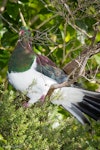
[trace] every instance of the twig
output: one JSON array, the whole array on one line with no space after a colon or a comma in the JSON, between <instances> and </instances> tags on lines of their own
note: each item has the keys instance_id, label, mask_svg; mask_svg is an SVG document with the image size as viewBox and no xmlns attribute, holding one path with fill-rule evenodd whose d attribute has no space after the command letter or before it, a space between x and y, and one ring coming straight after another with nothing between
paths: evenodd
<instances>
[{"instance_id":1,"label":"twig","mask_svg":"<svg viewBox=\"0 0 100 150\"><path fill-rule=\"evenodd\" d=\"M64 27L64 38L63 42L64 40L63 45L63 58L62 62L64 62L66 53L66 41L65 40L66 36L66 32L67 22L65 22Z\"/></svg>"},{"instance_id":2,"label":"twig","mask_svg":"<svg viewBox=\"0 0 100 150\"><path fill-rule=\"evenodd\" d=\"M2 15L1 13L0 16L2 19L3 20L8 24L11 29L17 33L19 32L14 28L12 24L5 19Z\"/></svg>"},{"instance_id":3,"label":"twig","mask_svg":"<svg viewBox=\"0 0 100 150\"><path fill-rule=\"evenodd\" d=\"M74 78L72 80L64 82L60 84L55 84L51 86L47 94L48 97L50 97L52 93L55 89L60 88L67 86L69 86L78 80L78 78L82 76L83 77L84 77L83 72L84 69L88 60L89 56L85 57L85 55L82 59L82 60L81 62L80 59L78 63L77 59L72 61L69 65L68 67L72 67L71 70L74 66L74 69L70 71L73 71L71 73L75 71L76 75L74 75ZM97 53L100 52L100 44L99 44L98 48L94 53L93 50L90 54L91 57L92 55ZM66 71L66 70L64 67L65 70L63 71ZM76 61L76 66L75 64ZM69 72L66 72L66 74L67 73Z\"/></svg>"},{"instance_id":4,"label":"twig","mask_svg":"<svg viewBox=\"0 0 100 150\"><path fill-rule=\"evenodd\" d=\"M80 28L75 24L73 24L69 21L68 20L68 24L72 26L74 29L79 31L89 38L92 38L92 36L90 35L84 30Z\"/></svg>"},{"instance_id":5,"label":"twig","mask_svg":"<svg viewBox=\"0 0 100 150\"><path fill-rule=\"evenodd\" d=\"M60 84L55 84L51 85L51 86L46 96L50 97L54 90L60 88L67 86L69 86L75 82L76 82L79 77L77 77L67 82L64 82Z\"/></svg>"},{"instance_id":6,"label":"twig","mask_svg":"<svg viewBox=\"0 0 100 150\"><path fill-rule=\"evenodd\" d=\"M55 15L50 18L49 18L36 27L36 29L39 29L40 28L51 20L58 16L58 14L55 14Z\"/></svg>"},{"instance_id":7,"label":"twig","mask_svg":"<svg viewBox=\"0 0 100 150\"><path fill-rule=\"evenodd\" d=\"M64 2L64 0L61 0L61 1L65 7L65 8L68 12L69 14L72 18L74 20L73 14L72 13L67 3Z\"/></svg>"},{"instance_id":8,"label":"twig","mask_svg":"<svg viewBox=\"0 0 100 150\"><path fill-rule=\"evenodd\" d=\"M78 73L78 74L75 75L77 76L79 74L81 75L85 67L88 60L91 56L100 52L100 43L98 43L94 48L94 44L97 33L97 29L95 29L94 34L94 35L91 39L91 44L88 49L86 49L83 51L82 52L79 57L74 60L68 64L64 66L63 70L68 74L70 74L73 70L75 67L76 69ZM80 69L81 67L80 72L78 72L79 67Z\"/></svg>"},{"instance_id":9,"label":"twig","mask_svg":"<svg viewBox=\"0 0 100 150\"><path fill-rule=\"evenodd\" d=\"M32 18L31 19L29 22L29 26L32 26L39 18L39 16L37 15Z\"/></svg>"},{"instance_id":10,"label":"twig","mask_svg":"<svg viewBox=\"0 0 100 150\"><path fill-rule=\"evenodd\" d=\"M27 27L25 26L27 26L23 15L20 9L19 10L20 16L23 26Z\"/></svg>"}]
</instances>

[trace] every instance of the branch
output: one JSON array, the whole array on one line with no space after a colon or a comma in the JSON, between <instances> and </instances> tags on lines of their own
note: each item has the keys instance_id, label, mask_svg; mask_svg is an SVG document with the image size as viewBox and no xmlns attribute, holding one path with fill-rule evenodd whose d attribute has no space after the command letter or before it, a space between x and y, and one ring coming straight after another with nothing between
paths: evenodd
<instances>
[{"instance_id":1,"label":"branch","mask_svg":"<svg viewBox=\"0 0 100 150\"><path fill-rule=\"evenodd\" d=\"M94 55L100 52L100 43L99 43L96 45L94 45L95 39L98 31L98 27L100 24L100 22L98 22L93 26L94 30L94 37L93 35L91 39L91 43L89 47L90 48L87 48L81 52L81 53L77 58L73 60L69 63L63 67L63 69L67 74L71 74L70 73L74 71L72 70L76 70L74 75L75 76L73 77L78 76L79 72L80 69L80 76L82 74L89 58Z\"/></svg>"},{"instance_id":2,"label":"branch","mask_svg":"<svg viewBox=\"0 0 100 150\"><path fill-rule=\"evenodd\" d=\"M49 96L50 97L52 93L55 89L60 88L67 86L69 86L78 80L78 78L84 76L84 69L86 65L89 58L94 55L100 52L100 43L98 43L95 47L94 44L97 33L97 29L95 29L94 34L94 35L91 39L91 44L88 49L86 49L83 51L82 52L77 58L73 60L69 63L66 65L65 65L63 69L66 74L68 75L68 80L69 78L73 73L74 75L74 76L72 80L67 81L60 84L55 84L51 86L47 94L47 96Z\"/></svg>"},{"instance_id":3,"label":"branch","mask_svg":"<svg viewBox=\"0 0 100 150\"><path fill-rule=\"evenodd\" d=\"M45 25L47 23L51 20L58 16L58 14L55 14L55 15L49 18L36 27L36 29L38 29Z\"/></svg>"},{"instance_id":4,"label":"branch","mask_svg":"<svg viewBox=\"0 0 100 150\"><path fill-rule=\"evenodd\" d=\"M26 27L27 26L23 15L20 9L19 10L20 17L23 25L24 26Z\"/></svg>"},{"instance_id":5,"label":"branch","mask_svg":"<svg viewBox=\"0 0 100 150\"><path fill-rule=\"evenodd\" d=\"M73 60L63 67L63 70L67 73L65 74L70 74L72 71L76 69L78 74L78 68L82 67L83 65L83 63L81 62L86 61L85 64L86 64L89 58L94 55L100 52L100 44L99 42L96 46L91 48L91 47L88 49L86 49L83 51L82 52L80 55L81 56L79 56L75 59ZM76 75L77 77L77 74Z\"/></svg>"},{"instance_id":6,"label":"branch","mask_svg":"<svg viewBox=\"0 0 100 150\"><path fill-rule=\"evenodd\" d=\"M67 82L64 82L60 84L55 84L51 85L51 86L46 96L46 97L50 97L54 90L60 88L67 86L69 86L75 82L75 80L76 82L78 78L77 77Z\"/></svg>"},{"instance_id":7,"label":"branch","mask_svg":"<svg viewBox=\"0 0 100 150\"><path fill-rule=\"evenodd\" d=\"M98 44L94 49L90 50L91 49L85 50L84 50L80 57L79 57L76 59L72 61L63 68L63 70L67 73L65 74L69 74L68 79L72 74L73 73L74 73L74 77L73 79L66 82L64 82L60 84L55 84L51 86L46 96L50 97L54 90L58 88L63 88L61 87L69 86L78 80L79 77L83 76L83 71L89 58L90 57L95 54L99 53L100 51L100 43L98 43Z\"/></svg>"},{"instance_id":8,"label":"branch","mask_svg":"<svg viewBox=\"0 0 100 150\"><path fill-rule=\"evenodd\" d=\"M14 28L12 24L5 19L2 14L0 14L0 18L8 24L11 29L17 33L19 32Z\"/></svg>"}]
</instances>

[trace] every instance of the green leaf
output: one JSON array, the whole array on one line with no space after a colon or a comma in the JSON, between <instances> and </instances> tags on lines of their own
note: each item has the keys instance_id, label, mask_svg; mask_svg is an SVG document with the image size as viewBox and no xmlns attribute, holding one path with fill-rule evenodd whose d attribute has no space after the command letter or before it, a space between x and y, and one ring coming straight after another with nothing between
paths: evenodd
<instances>
[{"instance_id":1,"label":"green leaf","mask_svg":"<svg viewBox=\"0 0 100 150\"><path fill-rule=\"evenodd\" d=\"M4 50L0 50L0 70L1 70L7 65L8 61L10 55L8 51Z\"/></svg>"},{"instance_id":2,"label":"green leaf","mask_svg":"<svg viewBox=\"0 0 100 150\"><path fill-rule=\"evenodd\" d=\"M16 41L18 37L18 35L14 33L13 33L10 31L6 31L3 35L3 37L1 39L1 43L3 47L9 47L9 43L13 46L14 46Z\"/></svg>"},{"instance_id":3,"label":"green leaf","mask_svg":"<svg viewBox=\"0 0 100 150\"><path fill-rule=\"evenodd\" d=\"M10 16L15 20L16 20L17 15L18 17L19 11L19 7L18 3L11 3L9 2L7 6L7 12L9 15Z\"/></svg>"},{"instance_id":4,"label":"green leaf","mask_svg":"<svg viewBox=\"0 0 100 150\"><path fill-rule=\"evenodd\" d=\"M100 65L100 55L95 55L94 57L98 65Z\"/></svg>"}]
</instances>

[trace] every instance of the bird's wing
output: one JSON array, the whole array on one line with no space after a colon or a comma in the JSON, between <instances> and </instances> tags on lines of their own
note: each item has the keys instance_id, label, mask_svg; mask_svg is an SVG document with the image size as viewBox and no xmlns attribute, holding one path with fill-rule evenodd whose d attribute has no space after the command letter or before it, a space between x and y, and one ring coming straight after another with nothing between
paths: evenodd
<instances>
[{"instance_id":1,"label":"bird's wing","mask_svg":"<svg viewBox=\"0 0 100 150\"><path fill-rule=\"evenodd\" d=\"M54 81L55 79L57 83L61 83L65 81L67 81L67 76L64 72L64 71L59 68L55 65L56 64L52 62L48 57L40 55L37 55L37 57L36 61L37 65L36 70L49 77L53 79Z\"/></svg>"}]
</instances>

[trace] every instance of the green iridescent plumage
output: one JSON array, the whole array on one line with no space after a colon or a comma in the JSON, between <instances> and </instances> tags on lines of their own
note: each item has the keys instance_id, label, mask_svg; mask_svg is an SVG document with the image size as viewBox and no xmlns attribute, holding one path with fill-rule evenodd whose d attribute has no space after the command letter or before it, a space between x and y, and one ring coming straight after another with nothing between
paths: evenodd
<instances>
[{"instance_id":1,"label":"green iridescent plumage","mask_svg":"<svg viewBox=\"0 0 100 150\"><path fill-rule=\"evenodd\" d=\"M31 66L34 60L34 56L35 58L33 51L32 52L31 41L31 34L29 30L23 28L20 32L19 35L20 36L16 46L13 52L8 65L8 71L11 72L11 71L16 72L23 72L29 69Z\"/></svg>"}]
</instances>

